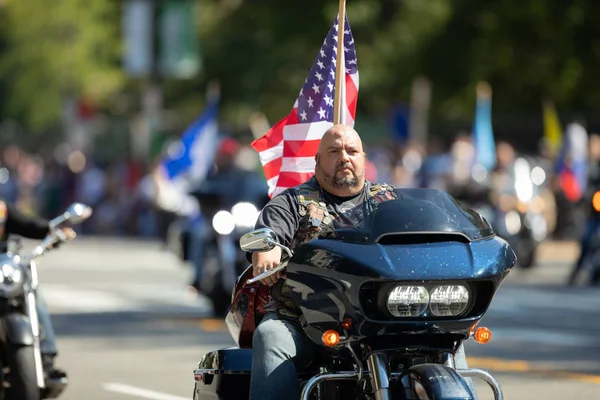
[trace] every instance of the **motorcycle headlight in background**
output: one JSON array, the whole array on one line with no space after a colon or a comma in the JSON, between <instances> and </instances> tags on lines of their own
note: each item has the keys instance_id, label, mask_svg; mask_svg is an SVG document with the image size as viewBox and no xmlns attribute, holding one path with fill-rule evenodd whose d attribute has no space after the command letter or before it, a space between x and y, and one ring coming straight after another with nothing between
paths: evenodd
<instances>
[{"instance_id":1,"label":"motorcycle headlight in background","mask_svg":"<svg viewBox=\"0 0 600 400\"><path fill-rule=\"evenodd\" d=\"M456 316L461 314L467 307L469 300L469 293L466 287L459 285L448 285L444 286L439 286L432 291L430 297L430 308L433 315L438 316Z\"/></svg>"},{"instance_id":2,"label":"motorcycle headlight in background","mask_svg":"<svg viewBox=\"0 0 600 400\"><path fill-rule=\"evenodd\" d=\"M540 242L546 238L547 234L547 224L545 218L540 214L528 214L525 219L525 225L532 231L532 236L536 241Z\"/></svg>"},{"instance_id":3,"label":"motorcycle headlight in background","mask_svg":"<svg viewBox=\"0 0 600 400\"><path fill-rule=\"evenodd\" d=\"M0 266L0 283L5 284L14 284L22 282L22 271L18 266L11 263L5 263Z\"/></svg>"},{"instance_id":4,"label":"motorcycle headlight in background","mask_svg":"<svg viewBox=\"0 0 600 400\"><path fill-rule=\"evenodd\" d=\"M515 188L516 194L518 198L521 202L528 203L532 199L533 193L533 184L531 180L531 173L529 163L523 158L519 158L514 162L515 182Z\"/></svg>"},{"instance_id":5,"label":"motorcycle headlight in background","mask_svg":"<svg viewBox=\"0 0 600 400\"><path fill-rule=\"evenodd\" d=\"M415 286L401 285L395 287L390 293L387 300L387 307L390 313L396 317L415 317L421 315L426 309L429 303L429 294L426 288L422 286Z\"/></svg>"},{"instance_id":6,"label":"motorcycle headlight in background","mask_svg":"<svg viewBox=\"0 0 600 400\"><path fill-rule=\"evenodd\" d=\"M240 202L233 206L231 212L235 225L240 228L245 228L252 229L254 226L259 215L259 211L254 204L247 202Z\"/></svg>"},{"instance_id":7,"label":"motorcycle headlight in background","mask_svg":"<svg viewBox=\"0 0 600 400\"><path fill-rule=\"evenodd\" d=\"M515 211L510 211L504 216L505 228L509 235L515 235L520 232L521 228L522 228L521 219L520 215Z\"/></svg>"},{"instance_id":8,"label":"motorcycle headlight in background","mask_svg":"<svg viewBox=\"0 0 600 400\"><path fill-rule=\"evenodd\" d=\"M542 185L545 182L546 178L546 174L544 170L539 166L537 166L532 169L531 174L531 179L534 184L538 186Z\"/></svg>"},{"instance_id":9,"label":"motorcycle headlight in background","mask_svg":"<svg viewBox=\"0 0 600 400\"><path fill-rule=\"evenodd\" d=\"M223 235L227 235L231 233L235 228L235 221L233 216L230 212L226 211L218 211L214 216L212 222L213 227L217 233Z\"/></svg>"}]
</instances>

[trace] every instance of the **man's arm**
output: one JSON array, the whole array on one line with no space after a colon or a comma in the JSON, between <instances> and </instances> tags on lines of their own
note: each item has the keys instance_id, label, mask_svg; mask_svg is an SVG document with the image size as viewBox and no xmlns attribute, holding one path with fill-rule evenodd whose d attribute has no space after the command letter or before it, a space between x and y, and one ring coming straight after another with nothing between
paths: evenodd
<instances>
[{"instance_id":1,"label":"man's arm","mask_svg":"<svg viewBox=\"0 0 600 400\"><path fill-rule=\"evenodd\" d=\"M252 254L253 276L256 276L266 271L270 270L274 268L280 264L281 256L282 251L280 247L276 247L271 250L267 252L256 252ZM271 286L277 282L281 277L281 271L279 271L274 274L265 278L266 279L261 280L262 283Z\"/></svg>"},{"instance_id":2,"label":"man's arm","mask_svg":"<svg viewBox=\"0 0 600 400\"><path fill-rule=\"evenodd\" d=\"M5 202L7 211L7 218L5 224L5 234L16 234L25 237L35 239L44 239L49 232L49 221L41 218L26 215L20 212L17 208Z\"/></svg>"},{"instance_id":3,"label":"man's arm","mask_svg":"<svg viewBox=\"0 0 600 400\"><path fill-rule=\"evenodd\" d=\"M268 228L274 231L281 245L290 246L297 231L299 224L299 220L297 198L294 191L288 190L275 197L265 206L260 215L254 229L264 228ZM280 247L276 247L268 252L256 252L252 254L253 274L256 276L279 265L281 258L282 251ZM274 284L281 276L280 271L272 276L268 277L260 282L270 285Z\"/></svg>"}]
</instances>

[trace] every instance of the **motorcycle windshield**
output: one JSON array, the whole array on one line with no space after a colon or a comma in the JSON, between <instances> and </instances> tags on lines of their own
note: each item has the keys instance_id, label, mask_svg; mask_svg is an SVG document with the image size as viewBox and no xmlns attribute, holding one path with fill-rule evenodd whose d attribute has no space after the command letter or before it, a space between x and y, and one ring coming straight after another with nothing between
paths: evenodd
<instances>
[{"instance_id":1,"label":"motorcycle windshield","mask_svg":"<svg viewBox=\"0 0 600 400\"><path fill-rule=\"evenodd\" d=\"M334 220L333 226L334 232L333 238L345 241L373 243L379 242L381 238L392 235L413 234L454 234L466 237L469 241L473 241L493 236L494 232L488 222L477 213L462 204L455 201L451 196L444 192L432 189L395 189L399 199L379 203L373 202L362 205L354 210L350 210ZM363 220L357 224L352 221Z\"/></svg>"}]
</instances>

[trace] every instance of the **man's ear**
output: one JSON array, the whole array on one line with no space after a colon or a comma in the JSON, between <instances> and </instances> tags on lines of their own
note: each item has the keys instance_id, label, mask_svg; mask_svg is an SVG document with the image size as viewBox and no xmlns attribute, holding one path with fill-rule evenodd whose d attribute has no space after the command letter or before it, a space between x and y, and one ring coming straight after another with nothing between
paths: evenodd
<instances>
[{"instance_id":1,"label":"man's ear","mask_svg":"<svg viewBox=\"0 0 600 400\"><path fill-rule=\"evenodd\" d=\"M319 153L316 153L315 156L315 163L318 164L319 162L319 155L320 157Z\"/></svg>"}]
</instances>

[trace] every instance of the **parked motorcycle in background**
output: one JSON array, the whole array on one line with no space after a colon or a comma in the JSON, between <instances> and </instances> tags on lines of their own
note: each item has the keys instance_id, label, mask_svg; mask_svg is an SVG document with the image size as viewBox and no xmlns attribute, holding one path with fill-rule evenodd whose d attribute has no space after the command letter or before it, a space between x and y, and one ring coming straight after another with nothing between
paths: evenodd
<instances>
[{"instance_id":1,"label":"parked motorcycle in background","mask_svg":"<svg viewBox=\"0 0 600 400\"><path fill-rule=\"evenodd\" d=\"M14 241L7 252L0 255L0 335L3 339L0 343L0 361L3 373L0 377L0 398L10 400L38 400L44 398L57 398L68 384L66 378L56 379L45 379L43 368L40 343L44 333L40 328L36 306L38 281L37 264L39 258L58 243L74 239L76 233L71 229L64 229L69 225L80 224L92 214L92 208L80 203L74 203L64 213L50 222L51 232L29 255L20 255L20 248L14 248Z\"/></svg>"}]
</instances>

